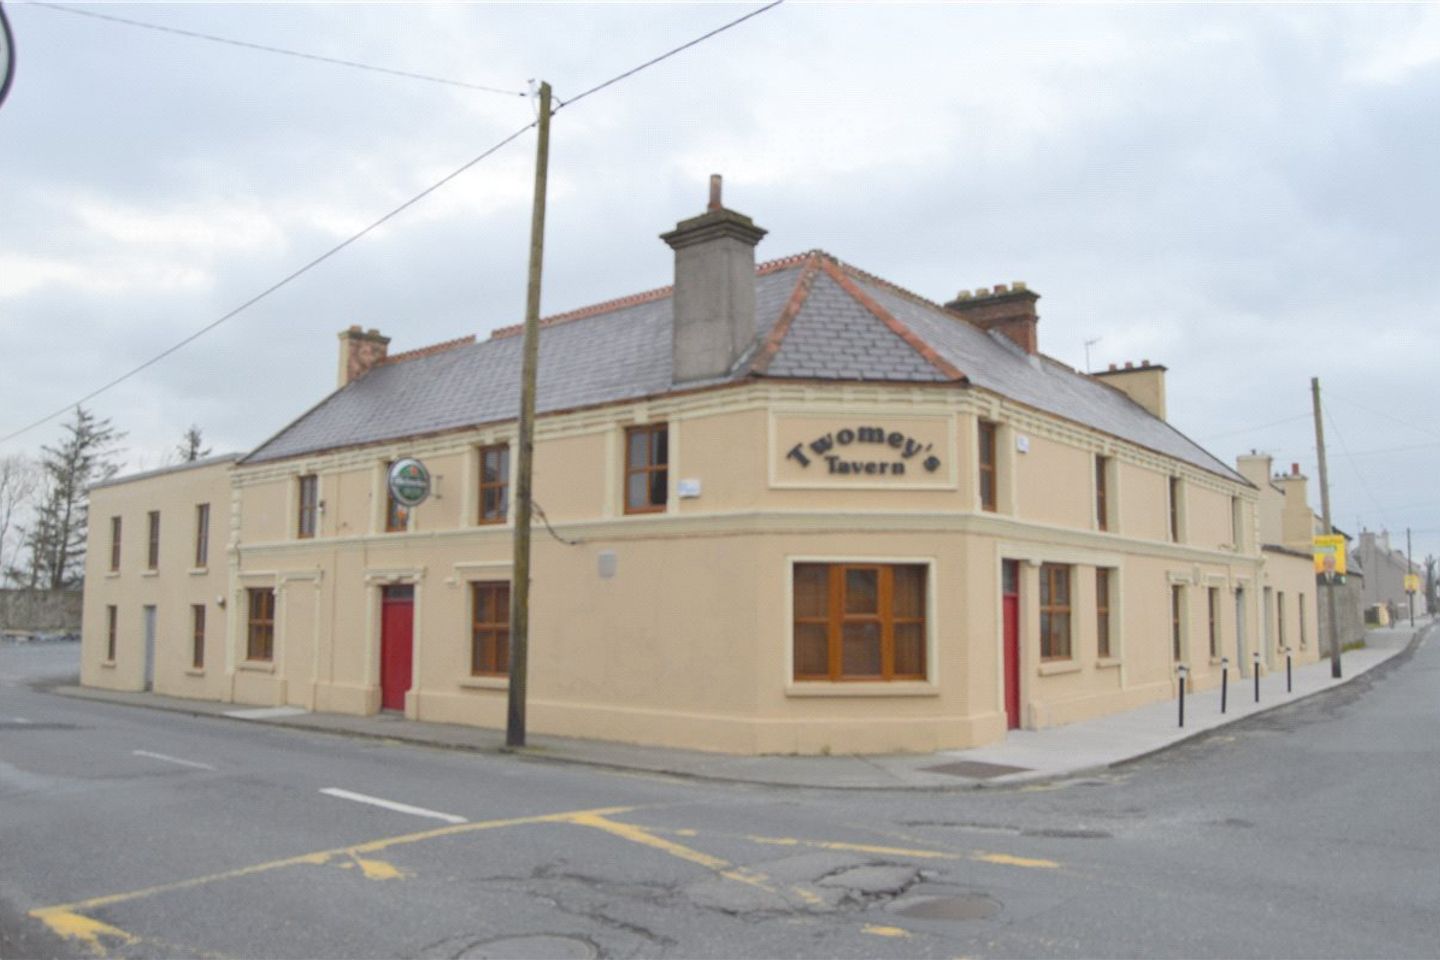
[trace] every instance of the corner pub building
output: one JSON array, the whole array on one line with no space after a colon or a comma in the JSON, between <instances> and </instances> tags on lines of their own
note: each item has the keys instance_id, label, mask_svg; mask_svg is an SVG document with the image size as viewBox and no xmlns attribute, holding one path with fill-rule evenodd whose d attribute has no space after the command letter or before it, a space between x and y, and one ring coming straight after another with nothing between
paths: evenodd
<instances>
[{"instance_id":1,"label":"corner pub building","mask_svg":"<svg viewBox=\"0 0 1440 960\"><path fill-rule=\"evenodd\" d=\"M1174 696L1181 662L1194 690L1218 685L1221 656L1283 669L1283 649L1315 629L1310 561L1257 543L1257 487L1164 422L1164 367L1142 364L1088 377L1038 352L1036 294L1018 282L936 304L817 250L755 265L762 228L721 204L716 177L708 209L662 236L674 251L675 285L548 318L542 325L534 499L546 521L534 535L528 714L529 731L736 753L876 753L961 748ZM94 686L359 715L394 709L415 720L505 726L520 328L387 356L388 337L353 326L340 335L339 389L250 453L106 483L91 491L82 682ZM408 512L387 495L386 468L402 456L421 459L434 477L432 498Z\"/></svg>"}]
</instances>

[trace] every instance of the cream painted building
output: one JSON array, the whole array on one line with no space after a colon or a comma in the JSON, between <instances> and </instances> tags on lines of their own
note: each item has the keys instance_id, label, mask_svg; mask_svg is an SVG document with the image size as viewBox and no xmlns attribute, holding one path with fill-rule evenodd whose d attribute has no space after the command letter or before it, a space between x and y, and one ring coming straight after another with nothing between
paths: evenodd
<instances>
[{"instance_id":1,"label":"cream painted building","mask_svg":"<svg viewBox=\"0 0 1440 960\"><path fill-rule=\"evenodd\" d=\"M528 714L530 731L749 754L926 751L995 742L1011 730L1067 723L1175 695L1178 663L1188 664L1193 690L1217 685L1221 660L1260 650L1265 670L1282 666L1284 645L1313 660L1314 600L1288 557L1261 550L1260 489L1164 422L1164 368L1147 364L1088 377L1038 352L1037 294L1016 283L933 303L818 251L755 265L762 229L719 203L717 187L709 209L663 236L675 252L675 285L546 319L542 333L534 501L539 510L532 569ZM355 327L340 334L340 389L238 462L115 482L92 493L83 682L132 690L144 685L145 618L155 617L153 687L160 692L363 715L391 708L417 720L505 726L519 330L387 356L388 338ZM202 499L217 506L212 563L198 574L162 540ZM405 456L423 460L434 479L431 499L408 512L392 501L385 480L388 464ZM208 596L204 668L186 667L185 610ZM162 557L152 576L133 541L153 510L161 516ZM122 554L115 576L105 569L110 516L121 520Z\"/></svg>"}]
</instances>

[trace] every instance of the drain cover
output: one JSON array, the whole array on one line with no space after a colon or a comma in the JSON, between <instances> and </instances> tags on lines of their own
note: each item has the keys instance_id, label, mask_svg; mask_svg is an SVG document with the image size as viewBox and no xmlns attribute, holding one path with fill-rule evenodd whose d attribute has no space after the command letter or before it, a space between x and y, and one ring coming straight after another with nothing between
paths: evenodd
<instances>
[{"instance_id":1,"label":"drain cover","mask_svg":"<svg viewBox=\"0 0 1440 960\"><path fill-rule=\"evenodd\" d=\"M976 761L962 761L922 768L926 771L976 779L986 779L1031 770L1029 768Z\"/></svg>"},{"instance_id":2,"label":"drain cover","mask_svg":"<svg viewBox=\"0 0 1440 960\"><path fill-rule=\"evenodd\" d=\"M478 960L554 960L592 960L600 955L593 944L586 940L571 936L542 934L506 937L474 945L459 955L463 958L474 958Z\"/></svg>"},{"instance_id":3,"label":"drain cover","mask_svg":"<svg viewBox=\"0 0 1440 960\"><path fill-rule=\"evenodd\" d=\"M898 903L891 907L894 912L910 918L955 921L987 919L1000 913L1001 903L983 894L965 894L951 897L931 897L909 901L902 905Z\"/></svg>"}]
</instances>

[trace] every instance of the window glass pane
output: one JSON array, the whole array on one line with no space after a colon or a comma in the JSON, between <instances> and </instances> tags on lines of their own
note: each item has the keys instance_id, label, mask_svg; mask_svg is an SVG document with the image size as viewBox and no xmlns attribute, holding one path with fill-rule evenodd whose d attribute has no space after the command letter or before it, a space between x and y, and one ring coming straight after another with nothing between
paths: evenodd
<instances>
[{"instance_id":1,"label":"window glass pane","mask_svg":"<svg viewBox=\"0 0 1440 960\"><path fill-rule=\"evenodd\" d=\"M1053 584L1052 597L1055 604L1062 606L1069 606L1069 567L1057 566L1052 569Z\"/></svg>"},{"instance_id":2,"label":"window glass pane","mask_svg":"<svg viewBox=\"0 0 1440 960\"><path fill-rule=\"evenodd\" d=\"M1055 613L1050 616L1052 634L1051 647L1053 656L1060 658L1068 658L1070 654L1070 617L1068 613Z\"/></svg>"},{"instance_id":3,"label":"window glass pane","mask_svg":"<svg viewBox=\"0 0 1440 960\"><path fill-rule=\"evenodd\" d=\"M646 466L648 462L648 437L646 432L642 430L636 430L628 433L628 446L627 463L630 469L635 469Z\"/></svg>"},{"instance_id":4,"label":"window glass pane","mask_svg":"<svg viewBox=\"0 0 1440 960\"><path fill-rule=\"evenodd\" d=\"M644 507L647 503L647 493L648 475L644 473L630 474L627 480L627 503L633 507Z\"/></svg>"},{"instance_id":5,"label":"window glass pane","mask_svg":"<svg viewBox=\"0 0 1440 960\"><path fill-rule=\"evenodd\" d=\"M980 491L982 504L988 507L992 507L995 503L994 478L992 473L987 471L980 474Z\"/></svg>"},{"instance_id":6,"label":"window glass pane","mask_svg":"<svg viewBox=\"0 0 1440 960\"><path fill-rule=\"evenodd\" d=\"M668 465L668 429L662 426L651 433L652 443L650 452L652 465Z\"/></svg>"},{"instance_id":7,"label":"window glass pane","mask_svg":"<svg viewBox=\"0 0 1440 960\"><path fill-rule=\"evenodd\" d=\"M894 626L894 674L899 675L924 676L924 625L919 623L901 623Z\"/></svg>"},{"instance_id":8,"label":"window glass pane","mask_svg":"<svg viewBox=\"0 0 1440 960\"><path fill-rule=\"evenodd\" d=\"M649 473L649 498L647 502L651 505L660 506L666 504L668 483L667 471L663 469Z\"/></svg>"},{"instance_id":9,"label":"window glass pane","mask_svg":"<svg viewBox=\"0 0 1440 960\"><path fill-rule=\"evenodd\" d=\"M794 642L795 673L798 675L821 676L828 674L828 630L826 625L801 623L795 625Z\"/></svg>"},{"instance_id":10,"label":"window glass pane","mask_svg":"<svg viewBox=\"0 0 1440 960\"><path fill-rule=\"evenodd\" d=\"M925 586L924 567L916 565L895 566L893 573L892 611L895 617L918 618L924 616L925 602Z\"/></svg>"},{"instance_id":11,"label":"window glass pane","mask_svg":"<svg viewBox=\"0 0 1440 960\"><path fill-rule=\"evenodd\" d=\"M844 624L842 632L842 673L847 676L879 676L882 672L881 649L881 632L879 622L853 622Z\"/></svg>"},{"instance_id":12,"label":"window glass pane","mask_svg":"<svg viewBox=\"0 0 1440 960\"><path fill-rule=\"evenodd\" d=\"M1008 560L1002 562L1003 592L1008 595L1014 595L1018 593L1018 562Z\"/></svg>"},{"instance_id":13,"label":"window glass pane","mask_svg":"<svg viewBox=\"0 0 1440 960\"><path fill-rule=\"evenodd\" d=\"M797 564L794 569L794 597L795 617L826 617L828 613L828 593L829 569L826 565L816 564Z\"/></svg>"},{"instance_id":14,"label":"window glass pane","mask_svg":"<svg viewBox=\"0 0 1440 960\"><path fill-rule=\"evenodd\" d=\"M878 570L870 569L852 569L845 570L845 587L844 610L847 614L878 612Z\"/></svg>"}]
</instances>

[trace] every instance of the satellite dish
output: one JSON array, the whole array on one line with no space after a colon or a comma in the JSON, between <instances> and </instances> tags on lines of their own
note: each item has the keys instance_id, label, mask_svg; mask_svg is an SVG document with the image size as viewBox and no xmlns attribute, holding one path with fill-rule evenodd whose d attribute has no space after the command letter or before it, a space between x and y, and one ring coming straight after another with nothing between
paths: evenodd
<instances>
[{"instance_id":1,"label":"satellite dish","mask_svg":"<svg viewBox=\"0 0 1440 960\"><path fill-rule=\"evenodd\" d=\"M0 106L4 103L9 91L14 74L15 62L14 42L12 33L2 5L0 5Z\"/></svg>"}]
</instances>

